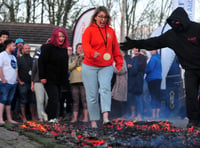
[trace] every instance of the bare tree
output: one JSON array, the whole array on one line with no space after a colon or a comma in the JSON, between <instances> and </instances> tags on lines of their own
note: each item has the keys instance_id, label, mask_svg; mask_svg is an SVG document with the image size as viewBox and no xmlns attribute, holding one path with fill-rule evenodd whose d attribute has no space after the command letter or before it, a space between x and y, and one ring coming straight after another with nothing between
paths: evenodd
<instances>
[{"instance_id":1,"label":"bare tree","mask_svg":"<svg viewBox=\"0 0 200 148\"><path fill-rule=\"evenodd\" d=\"M102 0L103 5L107 7L108 11L111 12L111 10L112 10L114 5L113 0L105 0L107 1Z\"/></svg>"},{"instance_id":2,"label":"bare tree","mask_svg":"<svg viewBox=\"0 0 200 148\"><path fill-rule=\"evenodd\" d=\"M56 25L59 26L61 22L62 13L63 15L64 13L64 0L57 0L57 3L58 7L56 13ZM67 1L66 0L66 2L67 2Z\"/></svg>"},{"instance_id":3,"label":"bare tree","mask_svg":"<svg viewBox=\"0 0 200 148\"><path fill-rule=\"evenodd\" d=\"M46 0L46 5L47 5L46 9L48 13L50 23L53 24L57 25L58 26L63 25L61 26L66 26L68 14L72 7L77 1L78 0Z\"/></svg>"},{"instance_id":4,"label":"bare tree","mask_svg":"<svg viewBox=\"0 0 200 148\"><path fill-rule=\"evenodd\" d=\"M4 5L2 1L2 0L0 2L0 11L1 9L0 14L0 21L4 21L5 19L5 13L3 9L3 5Z\"/></svg>"},{"instance_id":5,"label":"bare tree","mask_svg":"<svg viewBox=\"0 0 200 148\"><path fill-rule=\"evenodd\" d=\"M130 35L133 37L140 37L149 35L152 30L157 27L161 25L165 22L166 17L171 10L171 1L163 0L146 0L147 4L142 11L138 12L138 3L141 1L143 2L145 0L91 0L86 3L82 1L74 0L0 0L0 6L1 10L5 10L5 16L1 14L1 20L16 22L25 22L29 23L31 22L35 23L37 22L44 23L45 19L49 23L71 29L73 28L77 20L83 11L92 7L96 7L100 5L103 5L107 7L112 18L111 24L115 30L115 31L120 32L121 42L125 35ZM23 9L20 9L21 7L22 5Z\"/></svg>"},{"instance_id":6,"label":"bare tree","mask_svg":"<svg viewBox=\"0 0 200 148\"><path fill-rule=\"evenodd\" d=\"M44 0L41 0L41 24L43 24L44 18L44 6L45 8Z\"/></svg>"},{"instance_id":7,"label":"bare tree","mask_svg":"<svg viewBox=\"0 0 200 148\"><path fill-rule=\"evenodd\" d=\"M2 2L4 5L9 11L8 16L9 14L9 20L12 22L16 22L16 15L18 14L19 8L20 3L19 0L14 0L16 1L10 0L3 0L3 2Z\"/></svg>"},{"instance_id":8,"label":"bare tree","mask_svg":"<svg viewBox=\"0 0 200 148\"><path fill-rule=\"evenodd\" d=\"M135 23L133 25L132 23L132 28L131 33L134 38L138 38L137 37L141 38L147 36L148 33L149 35L149 32L147 32L147 28L153 27L148 25L150 24L154 24L150 22L153 21L155 21L155 19L151 19L152 17L150 16L154 15L154 10L152 10L152 5L153 7L156 1L154 0L149 0L145 8L141 14L138 20L133 22Z\"/></svg>"},{"instance_id":9,"label":"bare tree","mask_svg":"<svg viewBox=\"0 0 200 148\"><path fill-rule=\"evenodd\" d=\"M123 41L125 36L125 17L127 5L127 0L122 0L122 2L121 7L122 5L121 12L121 20L120 35L120 41Z\"/></svg>"},{"instance_id":10,"label":"bare tree","mask_svg":"<svg viewBox=\"0 0 200 148\"><path fill-rule=\"evenodd\" d=\"M69 13L71 9L78 1L70 0L66 1L65 2L64 12L63 21L63 27L66 27L68 22L67 20L68 20ZM76 14L75 12L73 16L75 16L75 18L77 18L79 13L80 13L82 8L79 8L79 9ZM74 20L73 18L72 22Z\"/></svg>"},{"instance_id":11,"label":"bare tree","mask_svg":"<svg viewBox=\"0 0 200 148\"><path fill-rule=\"evenodd\" d=\"M55 7L54 3L55 5L55 0L46 0L47 6L48 16L49 22L50 20L50 24L55 24Z\"/></svg>"},{"instance_id":12,"label":"bare tree","mask_svg":"<svg viewBox=\"0 0 200 148\"><path fill-rule=\"evenodd\" d=\"M159 19L158 26L162 26L160 25L162 24L165 17L166 16L168 16L170 11L172 7L172 1L162 0L161 2L161 6L159 7L161 7L160 11L160 15Z\"/></svg>"},{"instance_id":13,"label":"bare tree","mask_svg":"<svg viewBox=\"0 0 200 148\"><path fill-rule=\"evenodd\" d=\"M125 18L126 16L126 35L128 35L130 30L131 26L133 26L132 29L133 27L134 29L134 25L132 25L135 21L135 17L136 7L138 0L134 0L130 1L131 0L127 1L126 7L126 11L125 16L126 14Z\"/></svg>"},{"instance_id":14,"label":"bare tree","mask_svg":"<svg viewBox=\"0 0 200 148\"><path fill-rule=\"evenodd\" d=\"M167 15L170 11L171 5L171 1L161 0L163 1L155 0L148 0L146 5L142 11L142 14L141 11L139 16L137 13L136 8L138 8L138 0L127 0L126 14L126 35L129 35L134 38L141 38L148 37L153 30L164 23Z\"/></svg>"},{"instance_id":15,"label":"bare tree","mask_svg":"<svg viewBox=\"0 0 200 148\"><path fill-rule=\"evenodd\" d=\"M32 3L32 22L35 23L36 23L37 16L36 15L36 11L38 10L36 10L39 5L40 5L39 0L33 0ZM42 15L42 14L41 13L41 15Z\"/></svg>"},{"instance_id":16,"label":"bare tree","mask_svg":"<svg viewBox=\"0 0 200 148\"><path fill-rule=\"evenodd\" d=\"M74 14L69 16L70 18L70 20L69 20L65 23L67 28L72 29L73 29L79 17L82 13L83 11L83 7L76 7L78 8L74 8L73 13ZM64 23L63 24L64 26Z\"/></svg>"},{"instance_id":17,"label":"bare tree","mask_svg":"<svg viewBox=\"0 0 200 148\"><path fill-rule=\"evenodd\" d=\"M0 1L0 6L0 10L3 10L1 8L2 8L4 4L3 5L3 1Z\"/></svg>"},{"instance_id":18,"label":"bare tree","mask_svg":"<svg viewBox=\"0 0 200 148\"><path fill-rule=\"evenodd\" d=\"M30 22L31 14L31 7L32 3L31 0L26 0L26 15L27 13L26 19L26 23L29 23Z\"/></svg>"}]
</instances>

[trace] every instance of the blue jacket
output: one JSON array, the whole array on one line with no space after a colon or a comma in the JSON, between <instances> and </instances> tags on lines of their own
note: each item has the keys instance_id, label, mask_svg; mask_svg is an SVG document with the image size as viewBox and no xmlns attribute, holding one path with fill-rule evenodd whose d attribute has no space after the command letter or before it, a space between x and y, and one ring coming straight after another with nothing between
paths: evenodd
<instances>
[{"instance_id":1,"label":"blue jacket","mask_svg":"<svg viewBox=\"0 0 200 148\"><path fill-rule=\"evenodd\" d=\"M145 71L147 75L146 74L146 78L147 82L152 81L150 80L162 79L162 70L161 59L159 54L153 54L151 57L149 62L148 63Z\"/></svg>"}]
</instances>

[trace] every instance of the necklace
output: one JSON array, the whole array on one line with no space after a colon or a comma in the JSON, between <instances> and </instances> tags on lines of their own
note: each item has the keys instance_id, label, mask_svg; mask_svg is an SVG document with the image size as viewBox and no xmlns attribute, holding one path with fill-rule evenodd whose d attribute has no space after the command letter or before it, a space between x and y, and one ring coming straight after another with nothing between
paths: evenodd
<instances>
[{"instance_id":1,"label":"necklace","mask_svg":"<svg viewBox=\"0 0 200 148\"><path fill-rule=\"evenodd\" d=\"M110 53L107 52L107 36L106 25L105 28L105 34L106 38L104 38L103 34L99 26L97 25L103 39L104 40L105 50L106 51L103 56L104 60L106 60L106 61L111 59L111 57Z\"/></svg>"}]
</instances>

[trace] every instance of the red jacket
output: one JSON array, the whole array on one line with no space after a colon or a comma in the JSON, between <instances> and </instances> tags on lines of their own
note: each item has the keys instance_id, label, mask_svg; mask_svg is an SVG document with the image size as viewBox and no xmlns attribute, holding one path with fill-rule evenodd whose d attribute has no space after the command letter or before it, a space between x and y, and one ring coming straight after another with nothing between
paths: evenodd
<instances>
[{"instance_id":1,"label":"red jacket","mask_svg":"<svg viewBox=\"0 0 200 148\"><path fill-rule=\"evenodd\" d=\"M102 28L100 26L101 32L96 24L93 24L86 28L86 29L83 34L82 39L82 45L85 57L84 58L83 63L87 65L98 67L101 67L108 66L112 65L115 60L116 64L116 67L117 69L121 69L123 64L123 58L121 54L120 55L120 51L119 47L115 33L113 29L107 25L106 24L107 40L107 50L106 52L104 38L106 40L105 32L105 28L106 27ZM106 60L103 59L104 52L105 53L107 52L110 53L111 57L111 59L106 61ZM101 54L100 57L94 58L94 53L95 51L99 52ZM103 35L103 37L102 38L101 31Z\"/></svg>"}]
</instances>

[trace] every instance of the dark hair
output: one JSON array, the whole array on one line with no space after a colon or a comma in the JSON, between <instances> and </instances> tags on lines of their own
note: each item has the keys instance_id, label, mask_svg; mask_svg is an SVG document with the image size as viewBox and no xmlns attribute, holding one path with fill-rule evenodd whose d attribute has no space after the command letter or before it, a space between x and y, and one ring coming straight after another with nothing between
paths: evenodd
<instances>
[{"instance_id":1,"label":"dark hair","mask_svg":"<svg viewBox=\"0 0 200 148\"><path fill-rule=\"evenodd\" d=\"M96 9L91 19L90 25L96 22L95 18L101 11L105 13L106 13L107 19L108 17L106 24L110 25L111 17L106 7L104 6L100 6L97 8Z\"/></svg>"},{"instance_id":2,"label":"dark hair","mask_svg":"<svg viewBox=\"0 0 200 148\"><path fill-rule=\"evenodd\" d=\"M78 47L78 46L83 44L81 43L77 43L76 46L76 51Z\"/></svg>"},{"instance_id":3,"label":"dark hair","mask_svg":"<svg viewBox=\"0 0 200 148\"><path fill-rule=\"evenodd\" d=\"M77 51L78 46L83 44L81 43L77 43L76 46L75 50L76 54L78 54Z\"/></svg>"},{"instance_id":4,"label":"dark hair","mask_svg":"<svg viewBox=\"0 0 200 148\"><path fill-rule=\"evenodd\" d=\"M6 40L4 43L5 47L6 47L12 43L15 43L15 41L10 39Z\"/></svg>"},{"instance_id":5,"label":"dark hair","mask_svg":"<svg viewBox=\"0 0 200 148\"><path fill-rule=\"evenodd\" d=\"M0 36L4 35L8 35L9 37L9 32L7 30L3 30L0 32Z\"/></svg>"},{"instance_id":6,"label":"dark hair","mask_svg":"<svg viewBox=\"0 0 200 148\"><path fill-rule=\"evenodd\" d=\"M134 48L132 49L137 49L138 51L139 53L140 51L140 49L138 48Z\"/></svg>"}]
</instances>

